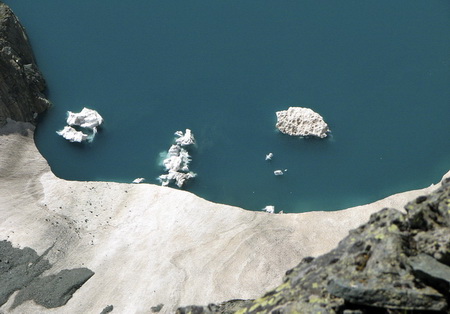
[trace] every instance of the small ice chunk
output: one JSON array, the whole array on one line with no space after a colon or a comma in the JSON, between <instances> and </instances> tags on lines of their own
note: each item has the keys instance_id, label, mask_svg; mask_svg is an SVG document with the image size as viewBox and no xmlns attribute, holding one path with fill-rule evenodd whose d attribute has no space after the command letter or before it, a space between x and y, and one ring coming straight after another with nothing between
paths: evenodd
<instances>
[{"instance_id":1,"label":"small ice chunk","mask_svg":"<svg viewBox=\"0 0 450 314\"><path fill-rule=\"evenodd\" d=\"M275 211L275 207L272 205L269 205L265 206L262 210L268 213L274 213Z\"/></svg>"},{"instance_id":2,"label":"small ice chunk","mask_svg":"<svg viewBox=\"0 0 450 314\"><path fill-rule=\"evenodd\" d=\"M137 184L142 182L146 179L144 178L137 178L133 180L132 183L136 183Z\"/></svg>"},{"instance_id":3,"label":"small ice chunk","mask_svg":"<svg viewBox=\"0 0 450 314\"><path fill-rule=\"evenodd\" d=\"M175 140L177 144L182 146L186 146L190 145L195 144L195 139L190 129L186 129L184 135L182 131L179 131L175 132L175 135L179 137Z\"/></svg>"},{"instance_id":4,"label":"small ice chunk","mask_svg":"<svg viewBox=\"0 0 450 314\"><path fill-rule=\"evenodd\" d=\"M271 160L273 157L273 153L270 153L266 155L265 160Z\"/></svg>"},{"instance_id":5,"label":"small ice chunk","mask_svg":"<svg viewBox=\"0 0 450 314\"><path fill-rule=\"evenodd\" d=\"M81 142L89 139L89 135L75 129L70 126L65 126L63 130L57 131L56 133L71 142Z\"/></svg>"},{"instance_id":6,"label":"small ice chunk","mask_svg":"<svg viewBox=\"0 0 450 314\"><path fill-rule=\"evenodd\" d=\"M83 108L81 112L77 113L76 113L69 111L68 112L67 124L70 126L79 126L85 128L93 129L102 124L103 120L103 119L97 111L91 109L85 108Z\"/></svg>"},{"instance_id":7,"label":"small ice chunk","mask_svg":"<svg viewBox=\"0 0 450 314\"><path fill-rule=\"evenodd\" d=\"M274 173L274 175L279 176L283 175L284 174L282 170L275 170Z\"/></svg>"},{"instance_id":8,"label":"small ice chunk","mask_svg":"<svg viewBox=\"0 0 450 314\"><path fill-rule=\"evenodd\" d=\"M193 178L197 175L193 172L183 173L181 172L169 170L169 173L167 174L160 175L158 178L161 183L162 186L168 186L171 181L173 180L177 186L181 188L186 180L191 179L189 178Z\"/></svg>"}]
</instances>

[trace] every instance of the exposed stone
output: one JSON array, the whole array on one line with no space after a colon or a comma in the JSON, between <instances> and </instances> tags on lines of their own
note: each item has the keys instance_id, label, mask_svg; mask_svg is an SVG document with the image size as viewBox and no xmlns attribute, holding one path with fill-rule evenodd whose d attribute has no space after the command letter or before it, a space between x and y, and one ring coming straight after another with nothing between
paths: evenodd
<instances>
[{"instance_id":1,"label":"exposed stone","mask_svg":"<svg viewBox=\"0 0 450 314\"><path fill-rule=\"evenodd\" d=\"M28 300L33 300L38 304L48 308L55 308L65 305L70 298L72 298L73 294L78 289L91 277L95 274L92 271L86 268L76 268L78 269L63 270L56 274L43 277L35 280L25 288L20 291L16 297L12 306L13 308Z\"/></svg>"},{"instance_id":2,"label":"exposed stone","mask_svg":"<svg viewBox=\"0 0 450 314\"><path fill-rule=\"evenodd\" d=\"M330 130L327 124L319 114L308 108L300 107L291 107L287 110L281 111L276 112L277 120L276 127L283 133L294 136L315 136L320 138L324 138Z\"/></svg>"},{"instance_id":3,"label":"exposed stone","mask_svg":"<svg viewBox=\"0 0 450 314\"><path fill-rule=\"evenodd\" d=\"M112 312L114 308L113 305L109 305L105 307L100 314L106 314Z\"/></svg>"},{"instance_id":4,"label":"exposed stone","mask_svg":"<svg viewBox=\"0 0 450 314\"><path fill-rule=\"evenodd\" d=\"M42 273L52 267L48 260L45 258L51 247L40 256L33 250L29 248L20 249L12 247L11 243L7 241L0 241L0 306L7 302L8 298L16 291L19 291L12 306L13 309L28 300L34 300L36 303L48 308L58 307L66 304L76 290L82 286L94 273L90 270L86 268L73 269L69 270L62 270L58 274L41 277Z\"/></svg>"},{"instance_id":5,"label":"exposed stone","mask_svg":"<svg viewBox=\"0 0 450 314\"><path fill-rule=\"evenodd\" d=\"M35 123L37 114L42 113L51 105L43 93L46 85L43 77L38 69L25 31L9 7L0 2L0 127L6 124L6 119L9 118L16 121L29 122Z\"/></svg>"},{"instance_id":6,"label":"exposed stone","mask_svg":"<svg viewBox=\"0 0 450 314\"><path fill-rule=\"evenodd\" d=\"M426 254L420 254L416 256L410 257L408 261L413 270L417 277L423 280L431 286L444 293L448 294L450 290L450 267L437 261L437 260L430 256Z\"/></svg>"},{"instance_id":7,"label":"exposed stone","mask_svg":"<svg viewBox=\"0 0 450 314\"><path fill-rule=\"evenodd\" d=\"M154 313L159 313L162 309L164 305L165 304L159 304L156 306L151 307L151 311Z\"/></svg>"},{"instance_id":8,"label":"exposed stone","mask_svg":"<svg viewBox=\"0 0 450 314\"><path fill-rule=\"evenodd\" d=\"M450 245L448 233L450 222L450 180L443 180L442 187L427 196L420 197L406 205L407 215L389 207L372 215L369 222L351 231L334 250L316 258L306 258L296 267L288 271L281 285L239 309L237 313L337 313L369 310L382 313L387 310L416 311L447 311L450 297L450 270L447 250ZM208 313L212 306L196 308L196 313Z\"/></svg>"}]
</instances>

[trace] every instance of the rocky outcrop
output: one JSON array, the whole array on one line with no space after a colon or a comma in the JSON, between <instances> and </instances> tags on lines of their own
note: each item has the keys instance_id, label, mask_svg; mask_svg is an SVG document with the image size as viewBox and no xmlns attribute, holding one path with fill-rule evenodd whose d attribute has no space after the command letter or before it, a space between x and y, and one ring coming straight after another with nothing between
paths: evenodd
<instances>
[{"instance_id":1,"label":"rocky outcrop","mask_svg":"<svg viewBox=\"0 0 450 314\"><path fill-rule=\"evenodd\" d=\"M260 298L244 303L232 309L238 313L347 313L390 313L394 310L409 311L434 311L446 313L449 308L450 292L450 179L445 179L441 188L426 196L420 196L405 206L406 214L391 208L386 208L372 215L368 222L353 230L330 252L316 258L305 257L300 264L286 273L283 283ZM203 307L188 307L178 309L178 313L231 313L225 303ZM237 304L234 299L231 304Z\"/></svg>"},{"instance_id":2,"label":"rocky outcrop","mask_svg":"<svg viewBox=\"0 0 450 314\"><path fill-rule=\"evenodd\" d=\"M17 121L30 122L34 122L38 114L46 110L51 105L43 93L45 87L45 81L37 67L36 62L26 35L25 31L9 7L0 2L0 127L6 124L7 118Z\"/></svg>"},{"instance_id":3,"label":"rocky outcrop","mask_svg":"<svg viewBox=\"0 0 450 314\"><path fill-rule=\"evenodd\" d=\"M281 111L276 112L277 120L276 127L283 133L294 136L313 136L321 138L325 138L330 130L328 126L320 115L312 110L308 108L300 107L291 107L287 110Z\"/></svg>"},{"instance_id":4,"label":"rocky outcrop","mask_svg":"<svg viewBox=\"0 0 450 314\"><path fill-rule=\"evenodd\" d=\"M19 290L19 292L15 297L11 309L13 309L28 300L33 300L37 303L47 308L53 308L63 306L72 297L74 292L86 282L94 273L86 268L82 268L67 270L63 270L56 274L47 276L41 276L44 271L48 271L52 266L45 257L51 248L47 249L40 257L35 251L30 248L21 249L12 247L11 243L7 241L0 241L0 306L6 303L9 298L14 292Z\"/></svg>"}]
</instances>

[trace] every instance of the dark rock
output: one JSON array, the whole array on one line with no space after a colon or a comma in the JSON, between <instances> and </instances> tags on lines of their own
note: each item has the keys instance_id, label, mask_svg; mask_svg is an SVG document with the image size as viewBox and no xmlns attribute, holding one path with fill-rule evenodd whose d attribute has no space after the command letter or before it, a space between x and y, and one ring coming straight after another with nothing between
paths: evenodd
<instances>
[{"instance_id":1,"label":"dark rock","mask_svg":"<svg viewBox=\"0 0 450 314\"><path fill-rule=\"evenodd\" d=\"M246 306L251 304L254 300L244 300L236 299L232 300L218 304L210 304L207 306L193 306L181 307L177 309L177 314L229 314L234 313L240 309Z\"/></svg>"},{"instance_id":2,"label":"dark rock","mask_svg":"<svg viewBox=\"0 0 450 314\"><path fill-rule=\"evenodd\" d=\"M409 263L413 270L416 276L421 279L429 285L436 289L448 294L450 290L450 267L439 262L432 257L426 254L419 254L418 256L414 256L409 258Z\"/></svg>"},{"instance_id":3,"label":"dark rock","mask_svg":"<svg viewBox=\"0 0 450 314\"><path fill-rule=\"evenodd\" d=\"M100 314L106 314L112 312L114 308L113 305L109 305L105 307Z\"/></svg>"},{"instance_id":4,"label":"dark rock","mask_svg":"<svg viewBox=\"0 0 450 314\"><path fill-rule=\"evenodd\" d=\"M151 307L151 309L153 313L157 313L160 312L164 305L165 304L158 304L157 306Z\"/></svg>"},{"instance_id":5,"label":"dark rock","mask_svg":"<svg viewBox=\"0 0 450 314\"><path fill-rule=\"evenodd\" d=\"M58 307L66 304L76 290L82 286L94 273L90 270L86 268L82 268L67 270L62 270L58 274L41 277L42 273L47 270L51 269L51 264L44 258L52 248L47 249L40 257L35 251L30 248L21 249L12 247L11 243L7 241L0 241L0 306L6 303L11 295L16 291L19 291L13 302L12 308L16 307L28 300L33 300L38 304L42 305L48 308Z\"/></svg>"},{"instance_id":6,"label":"dark rock","mask_svg":"<svg viewBox=\"0 0 450 314\"><path fill-rule=\"evenodd\" d=\"M6 241L0 241L0 306L4 304L14 292L23 288L30 284L31 282L45 271L51 268L50 262L43 258L47 252L40 256L33 250L29 248L20 249L18 248L13 248L10 242Z\"/></svg>"},{"instance_id":7,"label":"dark rock","mask_svg":"<svg viewBox=\"0 0 450 314\"><path fill-rule=\"evenodd\" d=\"M28 300L33 300L37 303L47 308L53 308L65 305L72 296L74 292L80 288L88 279L94 275L92 271L86 268L79 268L68 270L66 269L61 271L55 275L51 275L36 279L29 285L20 291L16 297L12 306L14 308Z\"/></svg>"},{"instance_id":8,"label":"dark rock","mask_svg":"<svg viewBox=\"0 0 450 314\"><path fill-rule=\"evenodd\" d=\"M6 124L6 119L9 118L16 121L29 122L35 123L36 115L46 110L51 105L43 93L46 86L44 78L38 69L25 31L16 17L8 6L0 2L0 127Z\"/></svg>"},{"instance_id":9,"label":"dark rock","mask_svg":"<svg viewBox=\"0 0 450 314\"><path fill-rule=\"evenodd\" d=\"M369 222L351 231L348 236L341 241L335 249L314 259L308 258L301 261L299 265L287 272L280 286L254 301L248 301L236 310L241 313L402 313L411 311L415 313L424 313L429 311L447 313L450 296L450 180L445 180L439 189L429 195L420 197L405 205L406 215L394 209L384 209L370 217ZM187 307L179 309L179 313L217 313L211 305L207 307Z\"/></svg>"}]
</instances>

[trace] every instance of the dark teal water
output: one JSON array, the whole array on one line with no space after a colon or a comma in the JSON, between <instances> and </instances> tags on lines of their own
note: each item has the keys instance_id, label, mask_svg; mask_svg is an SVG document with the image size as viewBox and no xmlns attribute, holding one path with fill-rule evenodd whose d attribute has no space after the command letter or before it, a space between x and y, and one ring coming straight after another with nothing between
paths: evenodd
<instances>
[{"instance_id":1,"label":"dark teal water","mask_svg":"<svg viewBox=\"0 0 450 314\"><path fill-rule=\"evenodd\" d=\"M55 105L43 118L36 133L37 146L59 177L76 180L105 180L127 182L143 176L152 184L163 170L158 165L159 154L170 146L175 131L191 128L198 142L191 167L199 176L184 188L210 200L258 210L269 203L286 212L339 209L370 202L393 193L423 187L438 181L450 167L450 2L430 0L326 1L123 1L111 0L49 1L5 0L11 6L27 29L40 67L48 82L50 99ZM325 140L292 138L275 131L276 112L291 106L307 106L320 113L330 125L333 135ZM105 119L105 124L93 143L84 145L70 144L54 132L64 127L67 110L78 111L85 106L98 110ZM273 176L274 169L289 169L283 177ZM276 155L270 164L263 159L269 151Z\"/></svg>"}]
</instances>

